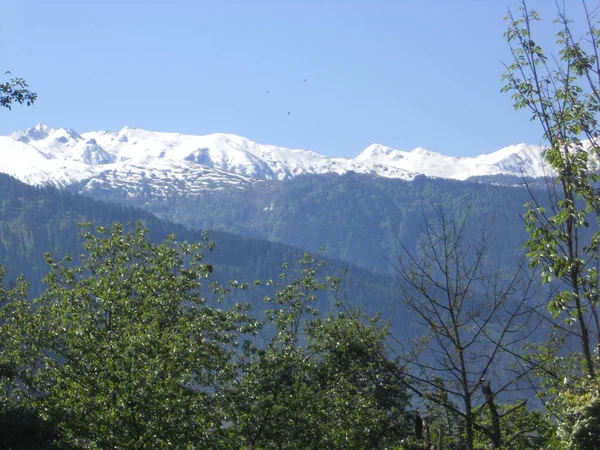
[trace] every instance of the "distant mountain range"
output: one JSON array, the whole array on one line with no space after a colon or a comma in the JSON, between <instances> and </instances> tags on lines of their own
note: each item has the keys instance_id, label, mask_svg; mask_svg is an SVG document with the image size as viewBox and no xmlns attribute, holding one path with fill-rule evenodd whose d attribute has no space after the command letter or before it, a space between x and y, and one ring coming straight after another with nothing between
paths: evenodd
<instances>
[{"instance_id":1,"label":"distant mountain range","mask_svg":"<svg viewBox=\"0 0 600 450\"><path fill-rule=\"evenodd\" d=\"M503 176L537 178L545 175L541 146L521 144L507 147L490 154L470 158L449 157L420 148L407 152L376 144L369 146L355 158L332 158L311 151L259 144L241 136L220 133L200 136L148 131L127 126L118 132L96 131L79 134L72 129L54 128L39 124L33 127L0 138L0 172L11 175L30 185L52 185L94 195L103 191L118 190L127 197L143 197L149 195L153 197L192 196L208 190L215 191L247 188L258 182L290 179L300 175L359 173L394 179L411 180L420 175L460 180L477 177L491 181Z\"/></svg>"},{"instance_id":2,"label":"distant mountain range","mask_svg":"<svg viewBox=\"0 0 600 450\"><path fill-rule=\"evenodd\" d=\"M525 210L522 205L530 200L530 191L513 186L545 175L541 146L522 144L508 147L493 153L472 158L449 157L420 148L407 152L375 144L368 147L355 158L332 158L310 151L259 144L243 137L227 134L196 136L149 131L126 127L117 133L102 131L79 134L70 129L54 128L40 124L0 139L0 170L29 185L55 187L104 201L142 208L160 218L196 229L223 230L242 236L283 243L314 252L326 245L328 255L370 270L390 272L401 242L415 249L425 217L431 217L435 205L442 204L448 213L460 217L468 206L473 237L482 223L495 223L499 231L497 254L502 256L500 264L508 266L521 255L526 233L519 217Z\"/></svg>"}]
</instances>

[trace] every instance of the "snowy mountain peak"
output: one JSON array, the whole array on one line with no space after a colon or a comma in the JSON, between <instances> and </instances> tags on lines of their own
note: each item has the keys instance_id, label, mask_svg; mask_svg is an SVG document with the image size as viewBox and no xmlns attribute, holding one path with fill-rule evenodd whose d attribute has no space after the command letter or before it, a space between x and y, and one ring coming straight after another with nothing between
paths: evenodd
<instances>
[{"instance_id":1,"label":"snowy mountain peak","mask_svg":"<svg viewBox=\"0 0 600 450\"><path fill-rule=\"evenodd\" d=\"M398 150L393 149L384 145L376 143L369 146L362 151L355 159L358 161L368 162L369 161L381 161L400 160L404 158L405 152Z\"/></svg>"},{"instance_id":2,"label":"snowy mountain peak","mask_svg":"<svg viewBox=\"0 0 600 450\"><path fill-rule=\"evenodd\" d=\"M50 130L54 130L52 128L42 123L38 123L33 128L29 128L25 131L27 131L32 134L34 134L47 135Z\"/></svg>"},{"instance_id":3,"label":"snowy mountain peak","mask_svg":"<svg viewBox=\"0 0 600 450\"><path fill-rule=\"evenodd\" d=\"M444 156L440 153L434 152L429 150L422 147L415 147L417 148L413 149L410 153L417 155L429 156L434 157L442 157Z\"/></svg>"},{"instance_id":4,"label":"snowy mountain peak","mask_svg":"<svg viewBox=\"0 0 600 450\"><path fill-rule=\"evenodd\" d=\"M117 132L95 131L79 134L71 129L53 128L43 124L38 124L32 128L16 132L7 137L0 137L0 168L0 172L8 173L30 184L66 186L75 183L83 190L98 189L126 189L132 195L138 195L150 186L153 192L177 191L184 195L200 192L204 189L222 189L226 187L239 187L262 180L282 180L305 174L342 173L353 172L407 180L422 175L463 180L473 176L504 174L535 177L544 175L541 147L522 144L507 147L491 154L468 158L450 157L419 147L408 152L377 144L369 145L354 159L328 157L309 150L287 148L257 143L244 137L225 133L194 135L152 131L126 126ZM19 155L18 161L8 155Z\"/></svg>"},{"instance_id":5,"label":"snowy mountain peak","mask_svg":"<svg viewBox=\"0 0 600 450\"><path fill-rule=\"evenodd\" d=\"M53 138L62 144L66 143L68 141L74 141L82 138L73 130L69 128L68 129L62 128L53 128L41 123L37 123L34 127L13 133L11 137L16 140L26 143L34 141L38 141L50 138Z\"/></svg>"},{"instance_id":6,"label":"snowy mountain peak","mask_svg":"<svg viewBox=\"0 0 600 450\"><path fill-rule=\"evenodd\" d=\"M474 157L451 157L419 147L409 152L398 150L379 144L372 144L357 156L356 160L367 162L376 162L383 165L395 167L432 177L449 178L463 180L471 177L495 175L509 175L533 177L540 177L545 175L542 147L538 146L522 144L510 146L489 154L485 154Z\"/></svg>"},{"instance_id":7,"label":"snowy mountain peak","mask_svg":"<svg viewBox=\"0 0 600 450\"><path fill-rule=\"evenodd\" d=\"M52 129L49 127L41 123L37 123L34 127L25 129L25 130L16 132L11 135L14 139L23 142L28 142L31 140L37 140L46 138Z\"/></svg>"}]
</instances>

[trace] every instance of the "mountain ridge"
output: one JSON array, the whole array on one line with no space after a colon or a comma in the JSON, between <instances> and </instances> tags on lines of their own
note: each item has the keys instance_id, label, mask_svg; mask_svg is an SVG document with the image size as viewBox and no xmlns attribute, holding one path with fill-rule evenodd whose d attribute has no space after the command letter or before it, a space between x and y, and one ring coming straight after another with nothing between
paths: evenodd
<instances>
[{"instance_id":1,"label":"mountain ridge","mask_svg":"<svg viewBox=\"0 0 600 450\"><path fill-rule=\"evenodd\" d=\"M395 149L381 144L372 144L359 153L356 158L329 157L310 150L294 149L258 143L244 137L225 133L194 135L150 131L126 126L117 132L103 131L91 131L80 134L69 128L53 128L43 124L37 125L0 138L0 171L31 185L53 185L61 188L76 185L82 194L89 190L118 188L127 190L129 195L138 196L149 189L157 196L173 190L186 195L195 195L204 190L242 189L257 182L290 179L297 176L330 173L342 174L352 172L396 179L411 180L420 175L461 180L476 177L503 175L537 178L546 175L541 146L521 144L506 147L490 154L473 157L451 157L419 147L409 152Z\"/></svg>"},{"instance_id":2,"label":"mountain ridge","mask_svg":"<svg viewBox=\"0 0 600 450\"><path fill-rule=\"evenodd\" d=\"M130 227L135 222L139 222L149 229L149 238L156 243L163 242L170 234L175 234L177 241L197 242L203 240L204 234L201 230L189 228L183 225L163 220L142 209L106 202L52 187L32 187L4 174L0 174L0 264L8 268L5 282L12 283L22 274L30 284L30 293L34 298L46 288L42 278L47 274L50 267L44 255L47 251L59 259L68 253L76 262L84 249L79 238L78 222L90 222L95 226L111 226L115 221ZM205 252L205 261L214 266L212 280L226 284L231 279L251 283L255 280L277 279L282 272L282 263L288 263L293 272L301 267L299 262L307 250L299 247L258 238L246 237L224 231L211 230L208 237L216 244L212 250ZM393 314L402 322L402 304L397 303L396 280L394 276L373 271L333 257L326 253L314 252L315 257L327 263L320 273L324 275L338 276L347 271L348 276L344 276L339 295L347 295L352 304L373 315L379 312ZM245 298L260 309L267 291L265 286L252 291L239 290L236 299ZM320 304L326 309L328 301Z\"/></svg>"}]
</instances>

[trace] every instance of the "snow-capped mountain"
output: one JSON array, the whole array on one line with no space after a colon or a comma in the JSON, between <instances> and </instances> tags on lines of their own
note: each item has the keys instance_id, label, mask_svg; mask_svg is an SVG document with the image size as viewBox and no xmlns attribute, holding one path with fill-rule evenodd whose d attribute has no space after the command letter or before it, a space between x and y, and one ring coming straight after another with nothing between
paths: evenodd
<instances>
[{"instance_id":1,"label":"snow-capped mountain","mask_svg":"<svg viewBox=\"0 0 600 450\"><path fill-rule=\"evenodd\" d=\"M156 132L127 127L118 132L98 131L79 134L70 129L54 128L39 124L34 127L0 138L0 172L7 173L29 184L38 185L52 184L60 187L75 186L80 192L117 189L123 189L130 197L148 194L166 196L172 193L193 195L207 189L243 188L261 180L282 180L304 174L345 173L350 171L392 178L410 180L419 175L463 180L473 176L510 175L537 177L545 175L541 147L523 144L507 147L491 154L468 158L449 157L420 148L408 152L397 150L378 144L370 145L355 158L331 158L311 151L259 144L243 137L220 133L201 136Z\"/></svg>"},{"instance_id":2,"label":"snow-capped mountain","mask_svg":"<svg viewBox=\"0 0 600 450\"><path fill-rule=\"evenodd\" d=\"M417 148L409 152L397 150L378 144L372 144L357 156L355 160L367 163L376 163L387 166L401 168L408 171L432 177L447 178L463 180L473 177L496 175L509 175L531 177L541 177L547 174L542 155L542 148L539 146L523 144L509 146L490 154L485 154L474 157L450 157L421 148Z\"/></svg>"}]
</instances>

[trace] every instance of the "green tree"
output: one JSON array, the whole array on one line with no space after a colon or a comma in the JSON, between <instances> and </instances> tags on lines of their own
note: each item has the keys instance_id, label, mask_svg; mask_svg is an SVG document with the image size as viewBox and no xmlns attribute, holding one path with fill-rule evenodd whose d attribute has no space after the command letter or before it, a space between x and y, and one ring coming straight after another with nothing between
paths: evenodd
<instances>
[{"instance_id":1,"label":"green tree","mask_svg":"<svg viewBox=\"0 0 600 450\"><path fill-rule=\"evenodd\" d=\"M158 245L148 241L148 231L140 225L129 231L117 223L110 228L83 227L84 252L74 262L70 256L58 261L46 254L51 271L45 279L47 288L33 305L27 300L27 284L20 281L12 291L2 291L5 301L0 307L0 322L3 414L0 418L0 429L16 426L32 439L48 442L44 448L113 448L117 449L180 448L392 448L407 434L406 411L409 399L401 377L402 368L386 354L387 327L354 311L329 304L332 314L321 318L316 307L327 301L328 290L337 291L340 279L317 274L322 265L307 255L301 262L300 276L291 280L283 273L279 281L263 283L271 294L266 299L269 309L262 320L251 319L249 306L223 307L222 297L235 288L252 299L258 292L234 280L226 290L214 284L208 290L200 284L214 269L203 261L203 251L213 247L207 240L194 244L176 243L173 237ZM10 449L14 440L1 442Z\"/></svg>"},{"instance_id":2,"label":"green tree","mask_svg":"<svg viewBox=\"0 0 600 450\"><path fill-rule=\"evenodd\" d=\"M166 448L216 448L224 428L225 413L221 393L237 374L231 361L241 334L252 329L252 324L240 308L222 309L208 304L200 281L209 277L213 267L202 262L203 250L212 247L208 242L176 244L172 237L160 245L151 244L147 238L148 231L138 224L130 233L117 223L110 228L84 229L85 251L79 264L72 264L70 257L58 262L47 254L51 270L46 279L47 289L36 301L36 309L29 333L41 351L33 382L37 391L43 394L36 405L64 428L68 441L80 447L131 449Z\"/></svg>"},{"instance_id":3,"label":"green tree","mask_svg":"<svg viewBox=\"0 0 600 450\"><path fill-rule=\"evenodd\" d=\"M59 427L53 421L42 418L34 406L33 392L28 389L35 369L36 353L35 345L22 334L29 328L32 311L31 303L27 300L28 284L20 277L12 288L6 288L3 282L6 274L6 268L0 265L0 449L57 449L61 435Z\"/></svg>"},{"instance_id":4,"label":"green tree","mask_svg":"<svg viewBox=\"0 0 600 450\"><path fill-rule=\"evenodd\" d=\"M319 266L308 254L301 262L302 266L300 277L285 283L266 302L274 307L266 312L262 334L267 337L264 342L247 348L239 384L233 393L234 402L230 433L239 439L241 448L334 449L390 448L406 435L405 409L409 405L406 389L396 378L401 369L394 361L383 357L388 330L375 320L368 320L355 311L336 311L327 317L319 317L315 305L327 290L336 290L339 280L331 277L320 278L317 274Z\"/></svg>"},{"instance_id":5,"label":"green tree","mask_svg":"<svg viewBox=\"0 0 600 450\"><path fill-rule=\"evenodd\" d=\"M584 0L580 4L584 32L581 36L576 36L574 23L566 11L565 3L558 3L556 23L558 30L556 35L557 55L545 53L534 27L541 17L523 0L517 16L510 12L507 18L509 28L505 35L511 47L513 58L504 75L504 91L512 93L515 108L530 110L532 119L541 124L547 145L543 155L553 177L547 182L551 208L542 208L535 197L530 205L524 221L530 236L527 244L530 266L541 268L542 282L552 284L557 293L548 304L548 310L558 322L554 322L552 333L536 362L536 369L542 380L542 394L549 412L558 420L558 437L557 448L588 449L596 448L599 437L600 410L598 406L598 348L600 344L599 291L598 264L600 257L600 233L599 229L600 205L598 163L600 155L598 117L600 110L600 30L595 14ZM575 340L579 345L579 351L564 355L564 349Z\"/></svg>"},{"instance_id":6,"label":"green tree","mask_svg":"<svg viewBox=\"0 0 600 450\"><path fill-rule=\"evenodd\" d=\"M571 450L589 450L596 449L600 440L600 397L598 393L600 389L597 379L577 378L566 381L567 385L563 388L558 390L556 395L550 403L551 411L560 413L559 418L555 448Z\"/></svg>"},{"instance_id":7,"label":"green tree","mask_svg":"<svg viewBox=\"0 0 600 450\"><path fill-rule=\"evenodd\" d=\"M529 409L525 403L521 401L504 404L499 407L499 414L506 419L502 421L503 445L502 450L536 450L550 448L554 448L552 441L556 431L555 426L549 418L540 409ZM484 448L488 441L488 436L478 432L476 435L476 448ZM491 418L488 411L484 410L481 419L482 423L491 424Z\"/></svg>"},{"instance_id":8,"label":"green tree","mask_svg":"<svg viewBox=\"0 0 600 450\"><path fill-rule=\"evenodd\" d=\"M511 92L517 109L526 108L532 112L532 119L541 124L548 145L543 154L554 178L549 181L548 190L551 202L551 208L542 208L534 197L525 216L525 223L530 236L527 243L530 266L541 268L542 282L547 283L557 280L560 291L547 306L551 313L564 318L564 329L579 340L581 352L585 362L583 369L590 378L595 377L598 363L593 350L600 342L600 322L598 314L598 265L600 234L597 230L600 207L600 200L594 184L600 180L597 172L599 151L597 114L600 110L600 70L598 52L600 32L584 1L586 33L583 38L575 38L564 8L559 8L556 22L559 28L557 34L558 56L547 55L534 37L533 24L541 19L523 0L519 16L508 14L509 29L505 34L515 59L506 69L504 91ZM594 231L587 230L592 223Z\"/></svg>"},{"instance_id":9,"label":"green tree","mask_svg":"<svg viewBox=\"0 0 600 450\"><path fill-rule=\"evenodd\" d=\"M35 92L31 92L27 83L23 78L11 78L10 80L2 83L0 83L0 106L10 110L15 103L21 104L25 104L28 106L32 105L37 99L37 95ZM10 72L6 72L5 75L10 74Z\"/></svg>"},{"instance_id":10,"label":"green tree","mask_svg":"<svg viewBox=\"0 0 600 450\"><path fill-rule=\"evenodd\" d=\"M317 355L318 364L316 378L326 397L324 410L325 420L323 426L327 433L332 448L366 448L381 449L396 446L411 432L407 411L409 397L406 386L398 380L397 376L403 372L401 366L389 357L386 347L390 330L375 319L369 319L360 315L358 311L346 311L333 316L311 322L308 331L308 350Z\"/></svg>"}]
</instances>

